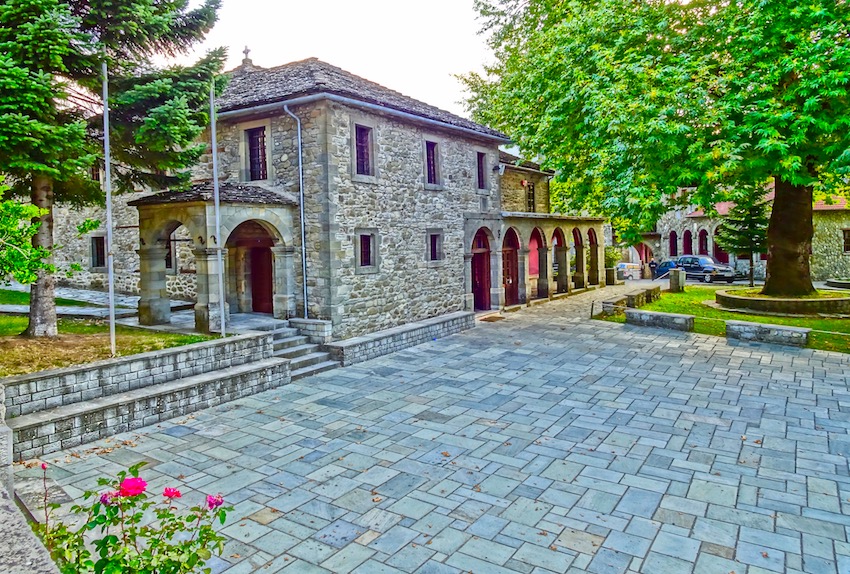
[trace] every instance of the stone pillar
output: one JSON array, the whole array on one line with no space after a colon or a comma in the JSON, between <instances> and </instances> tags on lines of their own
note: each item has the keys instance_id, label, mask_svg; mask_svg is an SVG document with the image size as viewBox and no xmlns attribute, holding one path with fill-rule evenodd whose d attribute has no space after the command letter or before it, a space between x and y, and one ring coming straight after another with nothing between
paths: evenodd
<instances>
[{"instance_id":1,"label":"stone pillar","mask_svg":"<svg viewBox=\"0 0 850 574\"><path fill-rule=\"evenodd\" d=\"M490 293L491 309L503 309L505 305L505 291L503 283L503 256L501 250L491 250L491 266L490 270L491 278L491 286Z\"/></svg>"},{"instance_id":2,"label":"stone pillar","mask_svg":"<svg viewBox=\"0 0 850 574\"><path fill-rule=\"evenodd\" d=\"M541 246L538 251L539 270L538 287L538 291L539 297L548 298L552 298L556 291L556 285L553 278L554 274L553 265L553 257L550 256L550 250L546 247Z\"/></svg>"},{"instance_id":3,"label":"stone pillar","mask_svg":"<svg viewBox=\"0 0 850 574\"><path fill-rule=\"evenodd\" d=\"M470 311L474 311L475 302L472 290L473 281L472 280L472 267L473 253L464 253L464 282L463 305L464 310Z\"/></svg>"},{"instance_id":4,"label":"stone pillar","mask_svg":"<svg viewBox=\"0 0 850 574\"><path fill-rule=\"evenodd\" d=\"M166 247L152 246L146 246L137 250L140 260L140 298L138 306L139 322L143 325L153 325L166 324L170 322L171 309L166 284L166 266L165 259L167 252Z\"/></svg>"},{"instance_id":5,"label":"stone pillar","mask_svg":"<svg viewBox=\"0 0 850 574\"><path fill-rule=\"evenodd\" d=\"M527 304L529 300L528 285L528 257L529 249L522 247L517 251L518 263L518 299L520 303Z\"/></svg>"},{"instance_id":6,"label":"stone pillar","mask_svg":"<svg viewBox=\"0 0 850 574\"><path fill-rule=\"evenodd\" d=\"M195 328L197 332L214 333L220 331L221 327L220 304L220 298L223 294L219 293L218 274L218 266L216 249L198 248L193 250L196 260L197 294L197 302L195 306ZM225 313L224 320L226 325L229 314L229 306L225 302ZM222 259L226 258L226 249L222 254Z\"/></svg>"},{"instance_id":7,"label":"stone pillar","mask_svg":"<svg viewBox=\"0 0 850 574\"><path fill-rule=\"evenodd\" d=\"M275 318L286 319L295 316L296 304L296 291L294 267L294 260L295 248L291 246L276 246L271 248L274 268L274 291L273 310Z\"/></svg>"},{"instance_id":8,"label":"stone pillar","mask_svg":"<svg viewBox=\"0 0 850 574\"><path fill-rule=\"evenodd\" d=\"M568 247L559 245L555 249L555 260L558 266L558 272L555 285L556 292L563 293L567 293L571 291L570 271L569 266Z\"/></svg>"},{"instance_id":9,"label":"stone pillar","mask_svg":"<svg viewBox=\"0 0 850 574\"><path fill-rule=\"evenodd\" d=\"M669 271L669 291L675 293L685 291L686 273L684 269L674 268Z\"/></svg>"},{"instance_id":10,"label":"stone pillar","mask_svg":"<svg viewBox=\"0 0 850 574\"><path fill-rule=\"evenodd\" d=\"M228 275L232 277L232 282L235 288L235 294L228 294L228 300L235 298L237 312L244 313L252 312L253 308L252 299L250 265L250 249L243 247L236 247L233 259L235 263L231 271Z\"/></svg>"},{"instance_id":11,"label":"stone pillar","mask_svg":"<svg viewBox=\"0 0 850 574\"><path fill-rule=\"evenodd\" d=\"M583 245L577 245L574 247L575 251L575 255L576 269L573 278L574 284L576 289L581 289L587 287L587 279L585 267L585 250Z\"/></svg>"},{"instance_id":12,"label":"stone pillar","mask_svg":"<svg viewBox=\"0 0 850 574\"><path fill-rule=\"evenodd\" d=\"M587 276L589 285L596 285L600 284L600 253L601 245L597 244L591 244L589 247L589 268Z\"/></svg>"}]
</instances>

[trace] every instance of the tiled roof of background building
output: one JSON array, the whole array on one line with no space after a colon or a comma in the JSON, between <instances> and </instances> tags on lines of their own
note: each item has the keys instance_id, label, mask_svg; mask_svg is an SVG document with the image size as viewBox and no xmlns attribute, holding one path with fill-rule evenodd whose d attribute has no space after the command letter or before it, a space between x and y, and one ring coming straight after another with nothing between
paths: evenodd
<instances>
[{"instance_id":1,"label":"tiled roof of background building","mask_svg":"<svg viewBox=\"0 0 850 574\"><path fill-rule=\"evenodd\" d=\"M231 72L229 82L224 92L218 99L219 111L224 112L248 108L269 103L282 102L298 97L321 93L328 93L350 98L478 132L482 134L507 140L507 136L495 130L427 104L314 58L310 58L271 68L256 67L248 61Z\"/></svg>"},{"instance_id":2,"label":"tiled roof of background building","mask_svg":"<svg viewBox=\"0 0 850 574\"><path fill-rule=\"evenodd\" d=\"M284 192L276 192L261 186L221 182L219 191L221 203L238 203L268 205L297 205L295 198ZM213 201L213 186L211 181L193 184L187 191L167 191L153 194L128 202L133 206L145 205Z\"/></svg>"}]
</instances>

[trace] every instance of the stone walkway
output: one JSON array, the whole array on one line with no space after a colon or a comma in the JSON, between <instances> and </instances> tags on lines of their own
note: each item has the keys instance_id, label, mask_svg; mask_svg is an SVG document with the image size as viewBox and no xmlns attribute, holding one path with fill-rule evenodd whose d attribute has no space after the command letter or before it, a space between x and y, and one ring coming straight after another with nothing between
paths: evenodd
<instances>
[{"instance_id":1,"label":"stone walkway","mask_svg":"<svg viewBox=\"0 0 850 574\"><path fill-rule=\"evenodd\" d=\"M209 562L215 573L473 573L477 574L526 573L764 574L769 572L850 573L850 433L850 355L745 343L730 344L720 338L589 321L589 300L629 287L616 287L508 314L503 320L372 361L306 378L277 390L92 445L76 454L57 454L49 472L74 499L96 484L96 478L141 460L150 462L143 473L153 491L180 486L189 505L208 493L221 493L234 508L223 531L229 538L224 555ZM18 482L34 481L41 470L18 467Z\"/></svg>"}]
</instances>

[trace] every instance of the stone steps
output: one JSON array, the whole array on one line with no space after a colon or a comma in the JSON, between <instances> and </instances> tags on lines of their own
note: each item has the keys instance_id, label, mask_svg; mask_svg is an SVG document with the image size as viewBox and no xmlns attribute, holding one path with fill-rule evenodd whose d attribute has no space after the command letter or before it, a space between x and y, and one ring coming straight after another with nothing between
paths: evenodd
<instances>
[{"instance_id":1,"label":"stone steps","mask_svg":"<svg viewBox=\"0 0 850 574\"><path fill-rule=\"evenodd\" d=\"M317 345L309 343L309 339L305 336L295 336L273 341L273 347L275 356L284 356L292 358L299 354L303 354L317 348Z\"/></svg>"},{"instance_id":2,"label":"stone steps","mask_svg":"<svg viewBox=\"0 0 850 574\"><path fill-rule=\"evenodd\" d=\"M340 367L340 362L329 360L310 365L300 369L295 369L291 371L291 379L294 381L304 377Z\"/></svg>"},{"instance_id":3,"label":"stone steps","mask_svg":"<svg viewBox=\"0 0 850 574\"><path fill-rule=\"evenodd\" d=\"M288 359L290 361L291 375L292 381L340 366L339 362L333 360L328 352L322 351L320 345L309 342L309 338L303 335L296 329L290 328L279 328L272 331L274 336L273 347L275 357Z\"/></svg>"},{"instance_id":4,"label":"stone steps","mask_svg":"<svg viewBox=\"0 0 850 574\"><path fill-rule=\"evenodd\" d=\"M65 449L197 411L273 388L289 380L290 364L285 360L273 357L250 363L195 375L124 392L15 417L6 421L14 434L15 457L28 458Z\"/></svg>"}]
</instances>

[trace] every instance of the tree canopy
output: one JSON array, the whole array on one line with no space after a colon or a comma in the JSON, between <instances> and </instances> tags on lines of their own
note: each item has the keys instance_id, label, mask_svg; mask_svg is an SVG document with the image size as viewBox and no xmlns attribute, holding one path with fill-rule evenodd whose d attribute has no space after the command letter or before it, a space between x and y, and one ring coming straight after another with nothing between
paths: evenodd
<instances>
[{"instance_id":1,"label":"tree canopy","mask_svg":"<svg viewBox=\"0 0 850 574\"><path fill-rule=\"evenodd\" d=\"M37 277L36 272L45 268L44 260L49 254L44 250L33 246L31 241L37 230L37 224L31 223L31 219L40 216L39 209L31 205L24 205L14 201L0 201L0 284L12 280L25 284L34 282Z\"/></svg>"},{"instance_id":2,"label":"tree canopy","mask_svg":"<svg viewBox=\"0 0 850 574\"><path fill-rule=\"evenodd\" d=\"M850 93L850 4L820 0L804 3L788 0L633 0L476 0L497 59L484 76L469 74L464 80L470 94L468 103L476 118L508 133L526 153L541 155L544 166L557 171L568 207L593 210L628 224L619 235L636 240L640 231L651 230L660 215L676 206L694 204L709 211L734 188L758 189L774 178L777 191L769 243L772 254L766 290L770 290L771 272L786 291L809 292L807 243L811 242L811 188L847 171L850 160ZM804 280L790 279L791 269ZM792 227L797 233L780 237Z\"/></svg>"},{"instance_id":3,"label":"tree canopy","mask_svg":"<svg viewBox=\"0 0 850 574\"><path fill-rule=\"evenodd\" d=\"M0 6L0 171L15 194L29 196L33 204L45 211L34 239L36 247L52 250L52 208L54 201L77 205L102 201L101 187L91 170L103 169L103 113L101 101L102 61L109 65L110 131L113 153L112 173L117 190L174 187L187 183L190 175L186 168L198 160L203 148L195 141L208 121L209 84L224 65L224 49L212 50L192 66L155 66L154 57L185 53L205 36L215 22L220 0L208 0L191 10L188 0L64 0L5 0ZM50 274L42 273L33 288L29 335L55 335L55 312L51 315L53 286Z\"/></svg>"}]
</instances>

